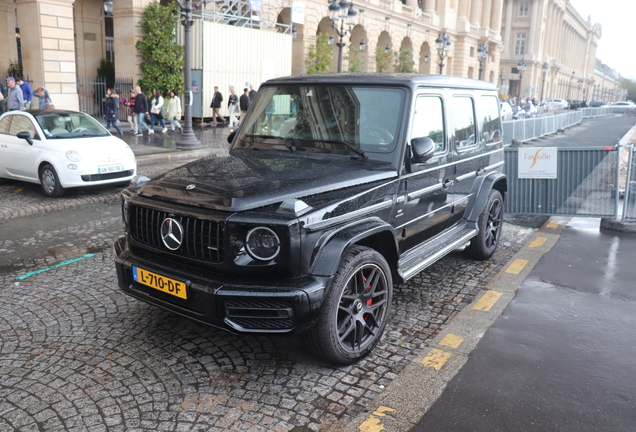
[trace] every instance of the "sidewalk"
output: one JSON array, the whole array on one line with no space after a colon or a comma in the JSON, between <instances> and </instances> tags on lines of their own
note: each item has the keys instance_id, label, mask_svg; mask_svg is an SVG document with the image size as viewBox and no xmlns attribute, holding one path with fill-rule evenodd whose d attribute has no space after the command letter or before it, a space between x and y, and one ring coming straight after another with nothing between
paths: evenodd
<instances>
[{"instance_id":1,"label":"sidewalk","mask_svg":"<svg viewBox=\"0 0 636 432\"><path fill-rule=\"evenodd\" d=\"M161 133L161 127L157 127L154 134L145 134L141 138L129 132L129 124L121 121L118 125L123 133L122 139L130 146L136 156L138 165L142 165L185 158L202 157L211 153L227 151L230 146L226 138L234 128L226 127L214 127L206 123L193 123L193 129L196 137L201 143L201 148L193 150L180 149L177 144L181 134L178 130L171 134L169 127L167 133ZM112 128L111 133L116 136L120 135Z\"/></svg>"}]
</instances>

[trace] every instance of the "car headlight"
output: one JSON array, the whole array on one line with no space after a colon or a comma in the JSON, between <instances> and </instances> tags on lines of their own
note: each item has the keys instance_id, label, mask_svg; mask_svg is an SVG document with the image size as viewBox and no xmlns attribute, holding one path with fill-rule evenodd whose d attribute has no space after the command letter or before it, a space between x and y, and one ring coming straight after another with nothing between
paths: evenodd
<instances>
[{"instance_id":1,"label":"car headlight","mask_svg":"<svg viewBox=\"0 0 636 432\"><path fill-rule=\"evenodd\" d=\"M71 150L66 153L66 156L70 161L75 162L80 162L82 159L80 153L74 150Z\"/></svg>"},{"instance_id":2,"label":"car headlight","mask_svg":"<svg viewBox=\"0 0 636 432\"><path fill-rule=\"evenodd\" d=\"M256 227L248 232L246 237L245 246L248 253L253 259L264 261L269 261L276 257L280 251L280 242L279 238L274 231L265 227Z\"/></svg>"}]
</instances>

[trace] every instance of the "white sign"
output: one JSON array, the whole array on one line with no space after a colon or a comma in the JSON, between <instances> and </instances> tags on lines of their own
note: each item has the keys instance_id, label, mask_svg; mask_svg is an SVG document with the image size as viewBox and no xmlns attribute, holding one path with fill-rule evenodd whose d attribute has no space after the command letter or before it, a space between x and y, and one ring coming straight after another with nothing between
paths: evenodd
<instances>
[{"instance_id":1,"label":"white sign","mask_svg":"<svg viewBox=\"0 0 636 432\"><path fill-rule=\"evenodd\" d=\"M291 19L292 23L297 24L304 24L305 10L305 4L303 3L297 2L293 2L292 5Z\"/></svg>"},{"instance_id":2,"label":"white sign","mask_svg":"<svg viewBox=\"0 0 636 432\"><path fill-rule=\"evenodd\" d=\"M539 148L536 147L518 150L518 178L523 179L556 179L558 167L557 160L558 148L554 147L543 147Z\"/></svg>"}]
</instances>

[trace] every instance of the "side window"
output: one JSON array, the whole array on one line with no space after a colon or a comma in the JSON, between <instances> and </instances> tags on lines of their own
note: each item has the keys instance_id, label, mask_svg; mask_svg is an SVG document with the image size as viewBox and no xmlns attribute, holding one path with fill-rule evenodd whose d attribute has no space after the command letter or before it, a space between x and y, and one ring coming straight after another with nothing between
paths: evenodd
<instances>
[{"instance_id":1,"label":"side window","mask_svg":"<svg viewBox=\"0 0 636 432\"><path fill-rule=\"evenodd\" d=\"M21 115L13 115L13 120L10 125L9 134L15 136L20 132L27 131L29 132L32 138L36 138L36 131L34 125L28 117Z\"/></svg>"},{"instance_id":2,"label":"side window","mask_svg":"<svg viewBox=\"0 0 636 432\"><path fill-rule=\"evenodd\" d=\"M11 116L7 116L0 121L0 134L8 134Z\"/></svg>"},{"instance_id":3,"label":"side window","mask_svg":"<svg viewBox=\"0 0 636 432\"><path fill-rule=\"evenodd\" d=\"M452 113L454 131L454 142L457 149L462 150L468 147L474 146L476 144L474 107L472 98L464 96L457 96L453 98L453 104L451 109Z\"/></svg>"},{"instance_id":4,"label":"side window","mask_svg":"<svg viewBox=\"0 0 636 432\"><path fill-rule=\"evenodd\" d=\"M482 138L486 144L489 144L497 142L501 140L501 128L498 104L498 99L494 96L482 96L480 99L480 108L481 120L480 129L482 136Z\"/></svg>"},{"instance_id":5,"label":"side window","mask_svg":"<svg viewBox=\"0 0 636 432\"><path fill-rule=\"evenodd\" d=\"M444 121L443 102L440 96L419 96L416 101L411 138L426 137L430 137L436 145L436 152L441 152L445 151L445 132Z\"/></svg>"}]
</instances>

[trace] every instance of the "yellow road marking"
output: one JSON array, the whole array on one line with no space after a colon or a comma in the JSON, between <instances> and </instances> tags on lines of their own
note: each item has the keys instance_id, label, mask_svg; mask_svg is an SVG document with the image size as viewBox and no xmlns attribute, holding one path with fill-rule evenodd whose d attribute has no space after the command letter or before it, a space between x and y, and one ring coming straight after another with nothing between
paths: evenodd
<instances>
[{"instance_id":1,"label":"yellow road marking","mask_svg":"<svg viewBox=\"0 0 636 432\"><path fill-rule=\"evenodd\" d=\"M502 293L497 291L490 290L483 294L481 298L473 307L473 309L483 311L489 311L496 302L501 297Z\"/></svg>"},{"instance_id":2,"label":"yellow road marking","mask_svg":"<svg viewBox=\"0 0 636 432\"><path fill-rule=\"evenodd\" d=\"M14 191L13 194L17 194L23 191L24 190L26 189L23 187L21 188L20 188Z\"/></svg>"},{"instance_id":3,"label":"yellow road marking","mask_svg":"<svg viewBox=\"0 0 636 432\"><path fill-rule=\"evenodd\" d=\"M556 229L557 228L561 225L560 224L554 221L550 221L546 224L546 228Z\"/></svg>"},{"instance_id":4,"label":"yellow road marking","mask_svg":"<svg viewBox=\"0 0 636 432\"><path fill-rule=\"evenodd\" d=\"M543 237L537 237L534 241L529 244L529 247L534 248L543 246L543 245L547 240L547 238Z\"/></svg>"},{"instance_id":5,"label":"yellow road marking","mask_svg":"<svg viewBox=\"0 0 636 432\"><path fill-rule=\"evenodd\" d=\"M423 366L432 368L439 371L446 362L451 356L451 353L436 349L433 349L430 354L425 357L422 361Z\"/></svg>"},{"instance_id":6,"label":"yellow road marking","mask_svg":"<svg viewBox=\"0 0 636 432\"><path fill-rule=\"evenodd\" d=\"M396 410L388 407L380 406L371 416L359 426L359 431L364 432L379 432L385 430L384 426L379 419L374 416L385 417L387 412L394 413L398 412Z\"/></svg>"},{"instance_id":7,"label":"yellow road marking","mask_svg":"<svg viewBox=\"0 0 636 432\"><path fill-rule=\"evenodd\" d=\"M530 261L522 259L521 259L517 259L504 271L507 273L516 274L520 274L520 273L525 267L528 263Z\"/></svg>"},{"instance_id":8,"label":"yellow road marking","mask_svg":"<svg viewBox=\"0 0 636 432\"><path fill-rule=\"evenodd\" d=\"M447 346L453 348L458 348L461 344L463 342L463 338L459 336L451 334L447 334L442 340L439 345Z\"/></svg>"}]
</instances>

